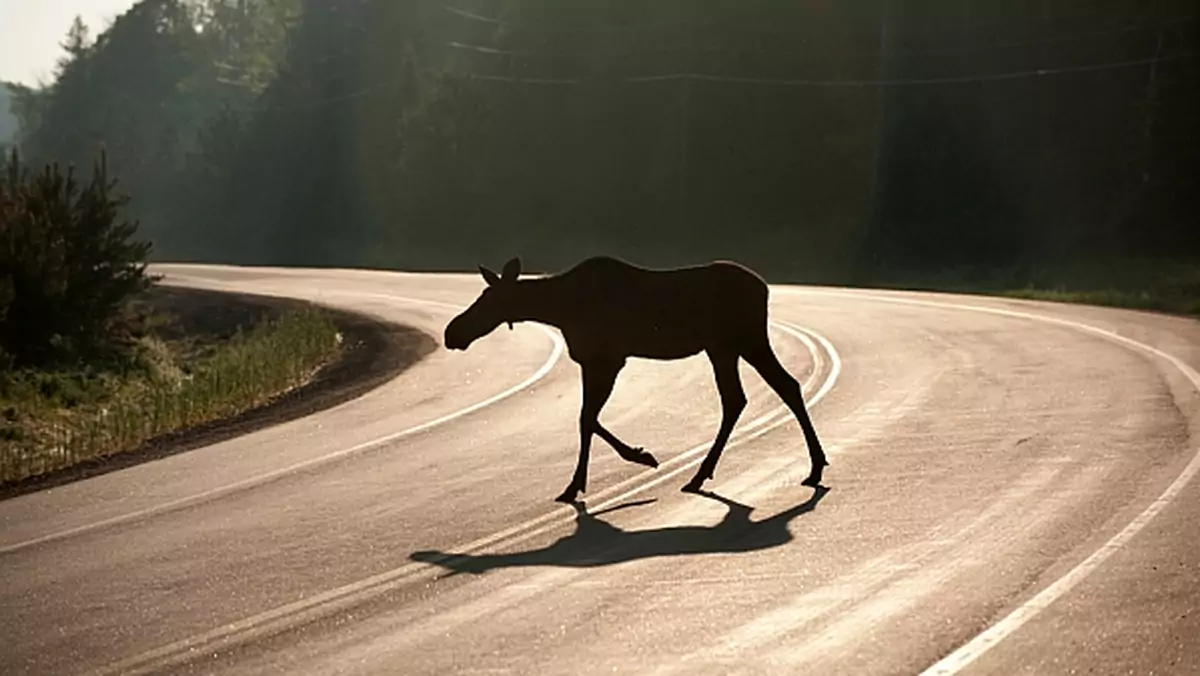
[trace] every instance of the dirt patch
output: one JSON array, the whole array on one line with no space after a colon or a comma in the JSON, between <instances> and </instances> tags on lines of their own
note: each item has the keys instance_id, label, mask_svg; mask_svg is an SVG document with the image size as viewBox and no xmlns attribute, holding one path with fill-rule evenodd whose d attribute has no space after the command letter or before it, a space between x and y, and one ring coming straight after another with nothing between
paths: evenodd
<instances>
[{"instance_id":1,"label":"dirt patch","mask_svg":"<svg viewBox=\"0 0 1200 676\"><path fill-rule=\"evenodd\" d=\"M82 462L64 469L5 485L0 490L0 501L203 447L326 409L358 397L392 379L436 349L436 339L421 331L359 314L322 306L342 333L343 343L338 356L305 384L277 396L265 404L231 417L158 436L135 450ZM249 294L160 286L148 293L147 301L157 307L170 306L176 319L156 332L175 341L186 337L200 353L266 319L315 305L304 301Z\"/></svg>"}]
</instances>

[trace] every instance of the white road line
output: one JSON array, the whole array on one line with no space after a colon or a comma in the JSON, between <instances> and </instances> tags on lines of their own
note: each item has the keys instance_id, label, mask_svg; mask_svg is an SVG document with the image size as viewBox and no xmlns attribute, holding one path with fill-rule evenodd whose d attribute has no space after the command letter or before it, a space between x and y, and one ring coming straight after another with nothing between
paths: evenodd
<instances>
[{"instance_id":1,"label":"white road line","mask_svg":"<svg viewBox=\"0 0 1200 676\"><path fill-rule=\"evenodd\" d=\"M783 651L782 661L802 664L808 655L827 653L834 641L864 636L863 625L839 632L830 628L851 625L857 617L883 614L870 611L896 612L916 596L902 590L927 591L932 586L914 582L921 579L939 580L950 574L932 563L935 559L956 556L966 551L968 541L979 532L987 532L996 520L1009 513L1056 479L1062 467L1040 463L1007 484L1000 495L953 533L943 534L932 541L913 540L873 558L842 574L761 614L712 641L704 648L682 657L672 664L655 669L655 675L694 670L696 664L715 665L736 664L740 656L753 653L765 663L774 664L780 662L770 658ZM811 637L811 641L787 641L783 638L800 634ZM828 626L821 628L810 625L824 619Z\"/></svg>"},{"instance_id":2,"label":"white road line","mask_svg":"<svg viewBox=\"0 0 1200 676\"><path fill-rule=\"evenodd\" d=\"M111 664L97 672L103 674L129 674L150 673L201 654L209 654L256 637L270 635L379 596L424 573L437 573L437 561L411 563L222 626L207 632L173 642ZM629 479L599 492L593 497L601 501L590 508L597 510L616 504L670 479L700 463L711 441L691 448L654 469L648 469ZM541 516L453 549L456 553L477 552L486 547L512 546L576 519L575 508L563 505ZM783 322L771 322L775 327L800 340L812 352L814 367L804 386L811 386L820 373L821 359L813 339L820 344L830 359L830 370L824 381L807 403L812 408L831 391L842 370L840 357L830 341L814 331ZM784 405L740 428L761 427L753 433L730 439L727 449L762 436L793 419ZM778 416L779 412L788 413L763 426L763 418ZM662 473L663 467L680 462L678 467Z\"/></svg>"},{"instance_id":3,"label":"white road line","mask_svg":"<svg viewBox=\"0 0 1200 676\"><path fill-rule=\"evenodd\" d=\"M175 510L239 491L262 485L294 473L344 458L430 429L465 416L509 397L529 387L547 375L557 363L564 351L564 342L557 333L538 325L541 330L552 340L553 348L546 362L533 374L516 385L486 399L426 422L324 455L253 476L236 482L142 509L0 547L0 555L57 540ZM381 294L357 294L348 291L345 295L361 297L379 297L411 303L456 308L446 303Z\"/></svg>"},{"instance_id":4,"label":"white road line","mask_svg":"<svg viewBox=\"0 0 1200 676\"><path fill-rule=\"evenodd\" d=\"M1131 540L1156 516L1179 495L1200 470L1200 448L1198 448L1189 463L1163 493L1125 527L1089 556L1057 580L1014 609L1010 613L922 672L922 676L943 676L960 672L1076 586ZM894 303L978 312L1025 319L1060 325L1093 334L1134 349L1143 351L1171 363L1200 392L1200 374L1175 356L1151 346L1110 331L1076 321L1025 312L939 301L911 299L823 290L810 292L794 290L796 294L834 295Z\"/></svg>"}]
</instances>

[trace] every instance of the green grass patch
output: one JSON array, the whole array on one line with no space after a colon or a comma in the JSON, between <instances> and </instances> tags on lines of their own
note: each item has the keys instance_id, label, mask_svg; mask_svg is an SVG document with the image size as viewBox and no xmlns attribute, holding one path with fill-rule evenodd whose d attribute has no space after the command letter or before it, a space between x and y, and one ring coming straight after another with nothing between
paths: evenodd
<instances>
[{"instance_id":1,"label":"green grass patch","mask_svg":"<svg viewBox=\"0 0 1200 676\"><path fill-rule=\"evenodd\" d=\"M1031 263L993 268L946 268L934 271L878 271L857 280L861 284L891 288L969 293L1048 301L1156 311L1200 318L1200 263L1171 261L1119 259L1115 260L1078 262L1066 264L1041 264Z\"/></svg>"},{"instance_id":2,"label":"green grass patch","mask_svg":"<svg viewBox=\"0 0 1200 676\"><path fill-rule=\"evenodd\" d=\"M1073 291L1062 289L1049 289L1026 288L1022 289L1001 291L994 294L1007 297L1067 303L1074 303L1121 308L1151 310L1179 314L1200 316L1200 298L1188 298L1172 299L1145 291L1139 292L1129 292L1112 289L1083 291Z\"/></svg>"},{"instance_id":3,"label":"green grass patch","mask_svg":"<svg viewBox=\"0 0 1200 676\"><path fill-rule=\"evenodd\" d=\"M227 333L184 333L164 329L139 338L128 359L119 364L63 368L53 371L19 370L0 373L0 482L10 482L62 469L84 461L132 450L159 436L237 414L260 405L308 381L319 368L333 359L340 349L341 336L329 316L319 309L302 309L273 314L263 312L248 329L236 324ZM193 314L207 309L191 308Z\"/></svg>"}]
</instances>

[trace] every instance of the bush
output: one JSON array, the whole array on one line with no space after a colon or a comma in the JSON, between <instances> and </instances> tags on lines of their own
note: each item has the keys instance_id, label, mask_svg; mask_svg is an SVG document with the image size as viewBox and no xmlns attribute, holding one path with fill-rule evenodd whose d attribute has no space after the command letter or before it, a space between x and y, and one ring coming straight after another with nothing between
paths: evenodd
<instances>
[{"instance_id":1,"label":"bush","mask_svg":"<svg viewBox=\"0 0 1200 676\"><path fill-rule=\"evenodd\" d=\"M122 320L122 312L128 297L149 287L155 281L145 273L145 261L151 247L149 242L132 241L139 224L121 219L118 214L129 198L113 194L103 151L95 166L90 184L81 187L70 167L64 175L54 163L32 177L23 172L16 149L12 151L0 190L0 361L7 360L16 365L39 366L52 362L92 357L119 344L128 327Z\"/></svg>"}]
</instances>

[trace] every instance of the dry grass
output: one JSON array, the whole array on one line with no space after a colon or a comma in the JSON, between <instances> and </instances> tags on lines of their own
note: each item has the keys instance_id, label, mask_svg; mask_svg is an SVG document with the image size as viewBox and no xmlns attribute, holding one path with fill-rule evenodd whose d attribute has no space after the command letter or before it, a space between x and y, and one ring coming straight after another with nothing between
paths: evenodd
<instances>
[{"instance_id":1,"label":"dry grass","mask_svg":"<svg viewBox=\"0 0 1200 676\"><path fill-rule=\"evenodd\" d=\"M83 366L51 372L20 371L0 375L0 482L10 482L62 469L88 460L133 450L155 437L233 415L261 405L307 381L339 352L341 337L331 319L319 309L300 309L272 315L264 310L236 316L236 322L223 325L224 331L180 332L179 327L192 327L199 318L188 313L203 313L211 320L211 304L181 303L182 319L140 338L127 363L117 365Z\"/></svg>"}]
</instances>

